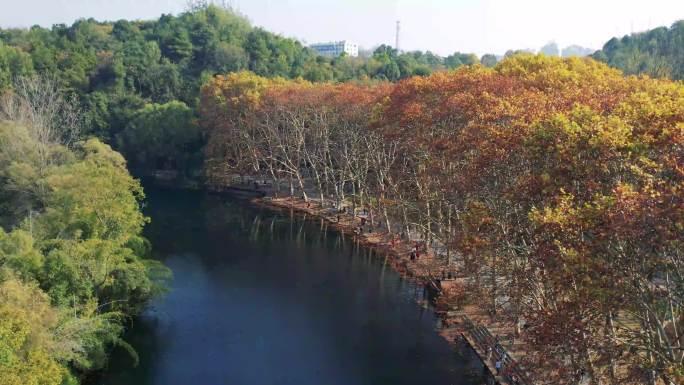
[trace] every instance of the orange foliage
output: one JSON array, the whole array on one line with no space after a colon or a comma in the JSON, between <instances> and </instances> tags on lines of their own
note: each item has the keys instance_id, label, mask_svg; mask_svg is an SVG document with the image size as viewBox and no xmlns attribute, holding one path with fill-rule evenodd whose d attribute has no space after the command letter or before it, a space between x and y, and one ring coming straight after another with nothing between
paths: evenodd
<instances>
[{"instance_id":1,"label":"orange foliage","mask_svg":"<svg viewBox=\"0 0 684 385\"><path fill-rule=\"evenodd\" d=\"M472 287L488 295L492 308L501 316L526 323L530 370L551 383L573 384L581 372L593 383L640 383L659 379L676 383L683 377L684 281L684 85L675 82L623 76L620 72L590 59L564 59L523 55L505 60L492 69L477 66L408 79L393 85L319 84L262 79L246 73L217 78L202 90L202 116L208 131L207 164L219 162L237 164L244 148L255 147L252 169L266 160L264 143L272 139L254 134L264 124L286 132L301 130L301 159L287 166L304 184L316 176L321 196L332 188L377 197L369 204L394 221L420 228L428 239L436 239L460 255L455 264L472 276ZM368 145L355 151L351 161L341 154L359 144L348 136L363 137ZM288 153L268 155L282 163ZM240 137L254 138L254 143L241 143ZM324 182L319 176L335 175Z\"/></svg>"}]
</instances>

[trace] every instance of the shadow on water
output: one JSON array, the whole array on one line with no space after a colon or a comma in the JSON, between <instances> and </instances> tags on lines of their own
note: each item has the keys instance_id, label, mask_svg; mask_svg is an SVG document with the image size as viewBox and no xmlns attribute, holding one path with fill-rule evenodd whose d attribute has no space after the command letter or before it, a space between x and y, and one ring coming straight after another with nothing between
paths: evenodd
<instances>
[{"instance_id":1,"label":"shadow on water","mask_svg":"<svg viewBox=\"0 0 684 385\"><path fill-rule=\"evenodd\" d=\"M417 305L423 291L395 273L384 260L317 220L308 220L289 213L251 207L240 201L197 193L149 189L146 212L152 219L145 232L154 245L154 257L166 263L175 273L170 293L164 299L154 302L142 316L135 320L126 337L140 354L140 366L132 368L132 360L121 351L115 349L108 370L93 384L112 385L142 385L229 384L244 385L295 384L299 385L424 384L481 385L482 364L466 346L453 350L435 331L437 320L430 309Z\"/></svg>"}]
</instances>

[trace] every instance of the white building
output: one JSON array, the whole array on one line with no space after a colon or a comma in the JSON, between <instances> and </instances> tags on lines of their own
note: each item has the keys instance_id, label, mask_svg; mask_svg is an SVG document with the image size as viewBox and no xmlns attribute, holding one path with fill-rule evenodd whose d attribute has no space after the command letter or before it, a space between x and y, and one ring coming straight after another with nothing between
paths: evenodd
<instances>
[{"instance_id":1,"label":"white building","mask_svg":"<svg viewBox=\"0 0 684 385\"><path fill-rule=\"evenodd\" d=\"M343 53L345 53L349 56L354 57L358 57L358 45L355 43L346 40L342 41L327 43L319 43L308 46L317 53L322 56L335 57L339 56Z\"/></svg>"}]
</instances>

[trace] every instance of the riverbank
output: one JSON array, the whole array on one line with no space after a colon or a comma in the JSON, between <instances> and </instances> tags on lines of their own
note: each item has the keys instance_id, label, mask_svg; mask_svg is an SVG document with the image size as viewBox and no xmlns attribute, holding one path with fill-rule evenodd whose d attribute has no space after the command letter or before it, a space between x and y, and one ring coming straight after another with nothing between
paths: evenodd
<instances>
[{"instance_id":1,"label":"riverbank","mask_svg":"<svg viewBox=\"0 0 684 385\"><path fill-rule=\"evenodd\" d=\"M329 207L323 207L315 202L289 197L282 198L265 197L250 199L253 204L277 210L290 210L326 221L329 226L344 234L353 237L359 244L385 256L388 264L404 277L415 281L436 294L436 311L443 321L444 326L439 333L453 346L460 340L465 340L480 358L496 382L503 385L512 384L531 384L524 372L515 359L515 355L524 353L522 343L510 339L508 348L504 348L500 336L513 336L513 326L502 322L496 322L487 316L486 312L474 305L468 304L457 310L448 309L438 298L458 286L463 277L458 277L457 271L451 269L434 256L430 248L421 249L420 245L391 236L375 227L366 216L342 214ZM504 365L497 375L496 364L498 360Z\"/></svg>"},{"instance_id":2,"label":"riverbank","mask_svg":"<svg viewBox=\"0 0 684 385\"><path fill-rule=\"evenodd\" d=\"M432 312L414 303L422 294L421 288L405 280L370 251L312 217L259 207L228 195L147 187L145 213L151 220L144 233L153 245L152 257L163 262L173 270L174 278L167 296L151 304L143 316L132 321L124 338L139 354L139 366L134 368L124 349L116 349L106 373L96 385L183 385L194 383L212 385L225 384L382 384L405 385L426 384L483 385L481 360L463 343L455 351L434 329L439 320Z\"/></svg>"}]
</instances>

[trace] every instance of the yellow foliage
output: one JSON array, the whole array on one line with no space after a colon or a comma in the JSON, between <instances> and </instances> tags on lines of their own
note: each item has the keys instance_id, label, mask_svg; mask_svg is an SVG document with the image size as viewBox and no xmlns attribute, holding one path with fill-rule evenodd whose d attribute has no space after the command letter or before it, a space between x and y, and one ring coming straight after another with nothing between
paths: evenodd
<instances>
[{"instance_id":1,"label":"yellow foliage","mask_svg":"<svg viewBox=\"0 0 684 385\"><path fill-rule=\"evenodd\" d=\"M54 359L52 353L55 345L52 335L52 330L58 323L58 312L52 308L46 295L33 284L25 284L14 278L10 278L0 284L0 384L7 385L59 385L67 374L67 370Z\"/></svg>"}]
</instances>

